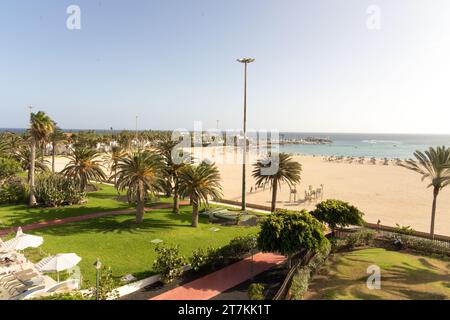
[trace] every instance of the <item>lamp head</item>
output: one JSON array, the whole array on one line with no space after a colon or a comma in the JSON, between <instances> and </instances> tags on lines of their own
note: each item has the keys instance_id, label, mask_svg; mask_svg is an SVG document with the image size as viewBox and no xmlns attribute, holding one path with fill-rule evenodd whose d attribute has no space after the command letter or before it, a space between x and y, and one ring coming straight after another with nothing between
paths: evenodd
<instances>
[{"instance_id":1,"label":"lamp head","mask_svg":"<svg viewBox=\"0 0 450 320\"><path fill-rule=\"evenodd\" d=\"M102 264L101 263L99 259L100 258L97 258L94 264L94 267L98 270L100 269Z\"/></svg>"},{"instance_id":2,"label":"lamp head","mask_svg":"<svg viewBox=\"0 0 450 320\"><path fill-rule=\"evenodd\" d=\"M244 63L246 64L254 62L256 60L253 58L240 58L242 59L237 59L237 62Z\"/></svg>"}]
</instances>

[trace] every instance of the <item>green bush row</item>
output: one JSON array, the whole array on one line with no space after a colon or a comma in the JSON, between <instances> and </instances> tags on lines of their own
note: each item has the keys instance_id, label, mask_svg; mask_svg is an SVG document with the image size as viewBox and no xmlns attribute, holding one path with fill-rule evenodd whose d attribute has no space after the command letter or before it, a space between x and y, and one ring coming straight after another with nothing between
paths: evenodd
<instances>
[{"instance_id":1,"label":"green bush row","mask_svg":"<svg viewBox=\"0 0 450 320\"><path fill-rule=\"evenodd\" d=\"M172 246L158 245L155 250L157 255L153 265L155 271L161 275L161 281L164 283L168 283L172 282L177 278L182 275L184 266L189 262L193 270L197 271L212 268L218 263L225 263L231 260L244 258L243 257L256 248L256 240L255 236L247 236L245 237L238 237L231 240L230 243L220 248L211 248L194 250L192 255L188 260L181 254L178 246Z\"/></svg>"},{"instance_id":2,"label":"green bush row","mask_svg":"<svg viewBox=\"0 0 450 320\"><path fill-rule=\"evenodd\" d=\"M196 271L214 268L216 264L228 263L231 260L238 260L243 258L244 256L257 248L257 241L255 236L251 235L250 236L238 237L231 240L230 243L220 248L211 248L194 250L193 255L189 259L191 267Z\"/></svg>"},{"instance_id":3,"label":"green bush row","mask_svg":"<svg viewBox=\"0 0 450 320\"><path fill-rule=\"evenodd\" d=\"M390 234L385 236L386 239L393 242L395 239L400 239L402 243L404 248L414 250L420 252L424 254L437 254L441 255L450 256L450 248L448 244L439 241L435 241L428 239L402 234Z\"/></svg>"},{"instance_id":4,"label":"green bush row","mask_svg":"<svg viewBox=\"0 0 450 320\"><path fill-rule=\"evenodd\" d=\"M301 300L304 295L308 289L309 284L311 277L325 261L328 257L331 251L331 245L324 246L324 248L317 252L305 266L299 267L293 276L291 282L290 287L288 291L288 295L291 300Z\"/></svg>"},{"instance_id":5,"label":"green bush row","mask_svg":"<svg viewBox=\"0 0 450 320\"><path fill-rule=\"evenodd\" d=\"M352 248L363 246L372 245L375 237L375 232L371 230L362 230L350 234L344 239L345 247L349 249L354 249Z\"/></svg>"}]
</instances>

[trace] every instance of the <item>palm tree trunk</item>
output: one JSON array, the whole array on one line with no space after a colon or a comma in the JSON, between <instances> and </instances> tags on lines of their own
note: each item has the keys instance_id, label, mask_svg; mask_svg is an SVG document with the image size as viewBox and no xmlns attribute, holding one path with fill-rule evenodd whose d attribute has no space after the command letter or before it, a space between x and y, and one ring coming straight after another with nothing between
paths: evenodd
<instances>
[{"instance_id":1,"label":"palm tree trunk","mask_svg":"<svg viewBox=\"0 0 450 320\"><path fill-rule=\"evenodd\" d=\"M192 216L192 227L198 228L199 213L198 202L197 200L194 201L192 201L192 209L193 207Z\"/></svg>"},{"instance_id":2,"label":"palm tree trunk","mask_svg":"<svg viewBox=\"0 0 450 320\"><path fill-rule=\"evenodd\" d=\"M272 187L272 199L271 208L271 212L275 212L276 208L276 204L277 194L278 184L276 179L274 179Z\"/></svg>"},{"instance_id":3,"label":"palm tree trunk","mask_svg":"<svg viewBox=\"0 0 450 320\"><path fill-rule=\"evenodd\" d=\"M86 192L87 184L87 182L85 178L81 178L80 181L80 186L81 192Z\"/></svg>"},{"instance_id":4,"label":"palm tree trunk","mask_svg":"<svg viewBox=\"0 0 450 320\"><path fill-rule=\"evenodd\" d=\"M431 221L430 232L430 236L433 240L434 238L434 233L435 221L436 207L437 201L437 197L439 193L439 188L437 187L435 187L433 191L433 197L432 210Z\"/></svg>"},{"instance_id":5,"label":"palm tree trunk","mask_svg":"<svg viewBox=\"0 0 450 320\"><path fill-rule=\"evenodd\" d=\"M35 167L36 147L36 141L34 137L32 137L31 140L30 164L29 169L29 206L35 206L36 204L36 200L34 192L35 180Z\"/></svg>"},{"instance_id":6,"label":"palm tree trunk","mask_svg":"<svg viewBox=\"0 0 450 320\"><path fill-rule=\"evenodd\" d=\"M54 175L55 171L55 159L56 151L55 147L56 149L56 145L53 141L52 146L52 172Z\"/></svg>"},{"instance_id":7,"label":"palm tree trunk","mask_svg":"<svg viewBox=\"0 0 450 320\"><path fill-rule=\"evenodd\" d=\"M178 181L175 181L174 189L173 202L173 213L178 214L179 214L179 203L178 186Z\"/></svg>"},{"instance_id":8,"label":"palm tree trunk","mask_svg":"<svg viewBox=\"0 0 450 320\"><path fill-rule=\"evenodd\" d=\"M144 199L142 182L139 182L138 191L137 189L138 194L137 201L136 222L137 224L141 224L143 222L144 210Z\"/></svg>"}]
</instances>

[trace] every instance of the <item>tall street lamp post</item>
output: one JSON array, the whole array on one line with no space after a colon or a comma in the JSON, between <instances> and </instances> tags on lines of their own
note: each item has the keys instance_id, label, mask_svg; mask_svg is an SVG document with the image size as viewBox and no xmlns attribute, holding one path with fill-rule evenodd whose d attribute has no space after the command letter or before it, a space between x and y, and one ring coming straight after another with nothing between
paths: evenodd
<instances>
[{"instance_id":1,"label":"tall street lamp post","mask_svg":"<svg viewBox=\"0 0 450 320\"><path fill-rule=\"evenodd\" d=\"M247 99L247 65L255 61L255 59L251 58L242 58L236 60L240 63L243 63L245 66L244 90L244 110L243 133L244 134L243 141L243 155L242 178L242 205L241 210L244 211L246 210L246 164L247 142L247 134L246 136L247 128Z\"/></svg>"}]
</instances>

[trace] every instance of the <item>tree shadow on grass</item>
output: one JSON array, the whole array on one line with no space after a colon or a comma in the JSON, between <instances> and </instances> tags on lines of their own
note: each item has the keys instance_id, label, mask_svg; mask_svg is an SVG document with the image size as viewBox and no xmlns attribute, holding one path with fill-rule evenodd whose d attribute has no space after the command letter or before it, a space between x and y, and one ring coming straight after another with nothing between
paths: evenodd
<instances>
[{"instance_id":1,"label":"tree shadow on grass","mask_svg":"<svg viewBox=\"0 0 450 320\"><path fill-rule=\"evenodd\" d=\"M366 286L366 281L368 276L355 277L360 272L365 272L365 267L375 263L369 259L365 259L353 255L331 257L323 269L326 268L326 272L318 270L319 276L315 276L311 283L308 299L335 299L341 297L353 297L357 299L388 299L388 298L425 300L446 299L450 296L450 291L446 295L445 290L450 287L450 276L444 268L440 268L428 260L423 257L419 256L418 260L422 266L413 265L405 261L401 261L385 270L381 271L381 290L369 290ZM341 273L339 268L342 267L357 268L349 275ZM441 283L445 292L434 290L435 283Z\"/></svg>"},{"instance_id":2,"label":"tree shadow on grass","mask_svg":"<svg viewBox=\"0 0 450 320\"><path fill-rule=\"evenodd\" d=\"M129 205L125 204L113 208L109 207L95 206L96 207L81 206L77 206L54 208L49 209L29 208L25 206L22 206L18 208L12 209L10 214L3 215L0 219L8 221L8 223L0 225L0 230L9 228L13 226L17 227L50 220L61 219L78 216L81 216L89 214L103 212L120 211L130 209Z\"/></svg>"},{"instance_id":3,"label":"tree shadow on grass","mask_svg":"<svg viewBox=\"0 0 450 320\"><path fill-rule=\"evenodd\" d=\"M445 282L450 282L450 274L441 274L433 270L428 269L416 268L408 264L405 264L392 267L386 279L393 282L396 282L408 285L423 285L431 283L440 282L447 283Z\"/></svg>"},{"instance_id":4,"label":"tree shadow on grass","mask_svg":"<svg viewBox=\"0 0 450 320\"><path fill-rule=\"evenodd\" d=\"M141 224L136 224L134 213L115 216L106 216L49 227L38 229L33 233L44 235L50 235L63 237L76 234L89 233L103 233L101 234L112 233L120 234L159 233L165 229L169 230L179 228L191 228L190 223L190 215L184 214L175 214L164 212L159 212L150 211L145 213L144 219Z\"/></svg>"}]
</instances>

